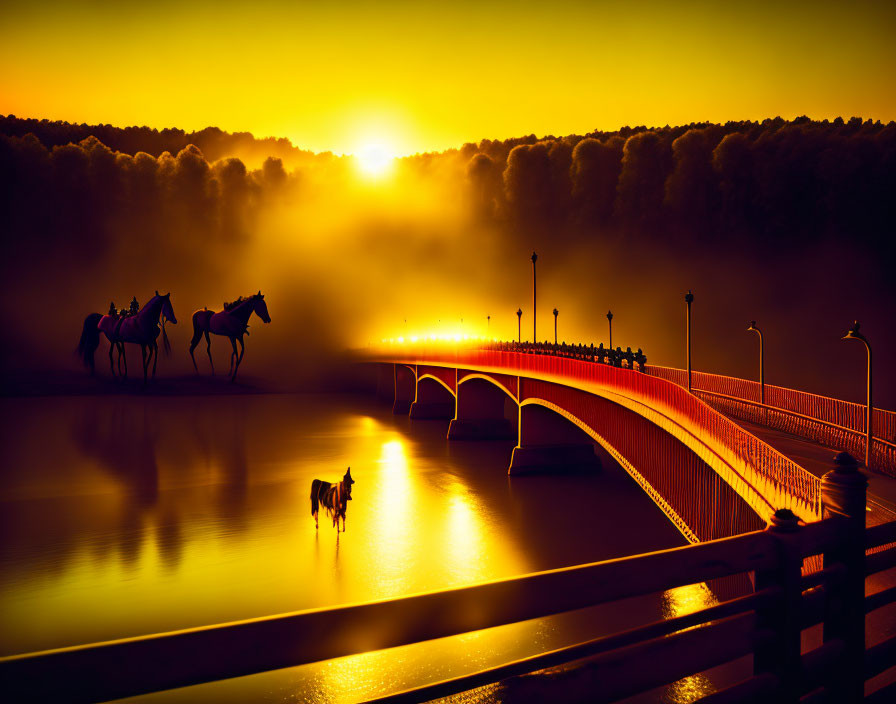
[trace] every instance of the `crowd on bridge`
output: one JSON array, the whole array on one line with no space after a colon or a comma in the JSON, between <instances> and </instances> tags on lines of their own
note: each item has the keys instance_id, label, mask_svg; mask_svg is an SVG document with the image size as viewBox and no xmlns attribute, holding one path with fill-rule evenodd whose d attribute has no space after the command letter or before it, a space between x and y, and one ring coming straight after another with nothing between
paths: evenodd
<instances>
[{"instance_id":1,"label":"crowd on bridge","mask_svg":"<svg viewBox=\"0 0 896 704\"><path fill-rule=\"evenodd\" d=\"M615 349L607 348L601 342L597 347L593 345L577 344L541 342L518 342L511 341L489 343L488 349L565 357L636 370L644 372L646 366L647 358L640 347L635 353L629 346L624 352L619 346Z\"/></svg>"}]
</instances>

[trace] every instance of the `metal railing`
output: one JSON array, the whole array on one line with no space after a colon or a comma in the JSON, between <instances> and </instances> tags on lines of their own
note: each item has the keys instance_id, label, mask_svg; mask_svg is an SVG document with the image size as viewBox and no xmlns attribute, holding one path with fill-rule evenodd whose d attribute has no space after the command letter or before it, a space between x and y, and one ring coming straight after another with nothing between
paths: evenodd
<instances>
[{"instance_id":1,"label":"metal railing","mask_svg":"<svg viewBox=\"0 0 896 704\"><path fill-rule=\"evenodd\" d=\"M714 406L739 418L785 431L835 449L844 449L860 456L864 454L866 426L866 406L859 404L788 388L770 385L765 386L765 404L760 403L760 384L754 381L703 372L692 372L692 390ZM874 417L871 468L896 476L896 412L874 408ZM668 380L683 387L687 386L686 370L648 365L645 370L647 374Z\"/></svg>"}]
</instances>

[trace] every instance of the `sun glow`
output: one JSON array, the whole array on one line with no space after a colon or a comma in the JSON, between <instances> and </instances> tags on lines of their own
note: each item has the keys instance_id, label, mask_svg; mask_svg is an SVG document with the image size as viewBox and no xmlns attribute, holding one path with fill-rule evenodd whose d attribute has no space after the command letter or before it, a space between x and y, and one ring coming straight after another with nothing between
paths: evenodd
<instances>
[{"instance_id":1,"label":"sun glow","mask_svg":"<svg viewBox=\"0 0 896 704\"><path fill-rule=\"evenodd\" d=\"M355 155L360 171L364 174L371 177L377 177L383 175L390 170L393 162L393 157L384 145L377 143L363 146Z\"/></svg>"}]
</instances>

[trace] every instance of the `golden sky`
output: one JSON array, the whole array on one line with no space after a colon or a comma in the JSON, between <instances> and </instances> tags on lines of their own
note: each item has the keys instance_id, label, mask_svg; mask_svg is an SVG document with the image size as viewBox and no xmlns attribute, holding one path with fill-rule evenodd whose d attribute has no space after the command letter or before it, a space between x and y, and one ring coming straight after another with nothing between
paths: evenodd
<instances>
[{"instance_id":1,"label":"golden sky","mask_svg":"<svg viewBox=\"0 0 896 704\"><path fill-rule=\"evenodd\" d=\"M134 9L110 1L38 3L5 0L0 13L0 113L79 122L198 129L210 125L260 136L286 136L301 148L345 153L376 143L397 154L444 149L489 137L575 133L640 124L655 125L807 115L816 118L857 115L885 121L896 119L896 41L896 2L714 3L602 2L488 3L322 3L217 1L146 3Z\"/></svg>"}]
</instances>

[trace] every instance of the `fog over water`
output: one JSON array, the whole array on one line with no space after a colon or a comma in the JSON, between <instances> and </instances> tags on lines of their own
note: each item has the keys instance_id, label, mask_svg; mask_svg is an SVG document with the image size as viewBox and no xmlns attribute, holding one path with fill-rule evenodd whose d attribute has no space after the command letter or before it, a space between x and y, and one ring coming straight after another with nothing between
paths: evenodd
<instances>
[{"instance_id":1,"label":"fog over water","mask_svg":"<svg viewBox=\"0 0 896 704\"><path fill-rule=\"evenodd\" d=\"M364 396L243 395L175 398L93 397L2 399L6 472L0 478L0 654L6 655L419 592L680 545L685 540L638 486L619 469L608 467L597 477L507 477L510 443L447 443L444 422L413 422ZM635 599L613 607L529 622L455 638L145 697L139 701L350 701L447 677L676 613L712 598L703 586ZM345 533L337 535L324 515L317 532L310 514L309 489L312 478L338 479L349 464L356 480Z\"/></svg>"}]
</instances>

